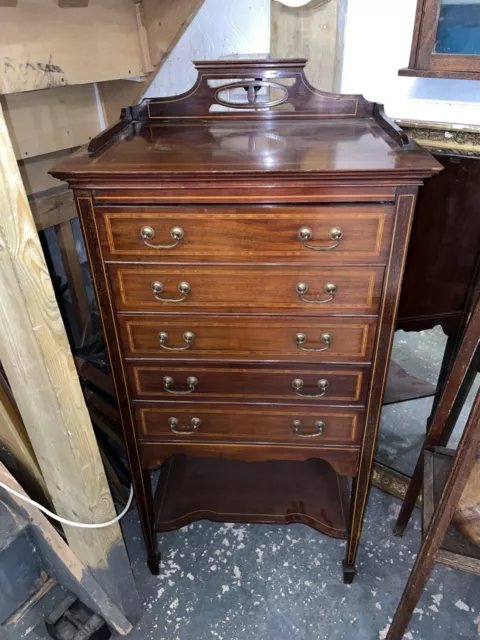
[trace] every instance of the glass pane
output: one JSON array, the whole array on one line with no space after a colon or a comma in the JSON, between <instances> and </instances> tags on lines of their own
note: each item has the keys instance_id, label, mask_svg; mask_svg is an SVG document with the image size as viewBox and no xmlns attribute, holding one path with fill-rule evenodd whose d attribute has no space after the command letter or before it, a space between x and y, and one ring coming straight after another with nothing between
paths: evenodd
<instances>
[{"instance_id":1,"label":"glass pane","mask_svg":"<svg viewBox=\"0 0 480 640\"><path fill-rule=\"evenodd\" d=\"M440 0L440 12L437 33L435 48L435 53L442 54L480 55L480 0Z\"/></svg>"}]
</instances>

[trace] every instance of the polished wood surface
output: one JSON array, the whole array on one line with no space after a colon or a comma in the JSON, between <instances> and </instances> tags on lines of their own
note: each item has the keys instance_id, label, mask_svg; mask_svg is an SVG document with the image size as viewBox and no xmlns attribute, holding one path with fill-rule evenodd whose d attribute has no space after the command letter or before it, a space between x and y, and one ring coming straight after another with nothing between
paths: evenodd
<instances>
[{"instance_id":1,"label":"polished wood surface","mask_svg":"<svg viewBox=\"0 0 480 640\"><path fill-rule=\"evenodd\" d=\"M327 317L323 319L301 318L296 319L282 318L260 318L253 316L190 316L186 318L174 315L144 316L138 315L118 315L117 320L122 341L123 352L126 357L135 358L150 356L167 360L256 361L260 360L286 362L370 362L377 321L373 318L357 319ZM306 342L301 346L306 349L317 349L317 351L304 351L296 345L295 338L298 333L306 335ZM160 331L169 334L164 346L185 350L173 351L162 348L159 336ZM195 335L191 343L185 343L184 332L191 332ZM320 338L325 334L331 335L331 342L328 346Z\"/></svg>"},{"instance_id":2,"label":"polished wood surface","mask_svg":"<svg viewBox=\"0 0 480 640\"><path fill-rule=\"evenodd\" d=\"M477 371L480 352L480 297L475 301L469 321L462 336L459 347L420 453L415 470L396 522L395 535L402 535L411 516L417 498L423 484L423 519L422 544L387 635L387 640L402 640L406 629L435 563L441 562L454 567L480 574L479 551L469 552L474 545L466 539L464 545L458 545L458 537L448 530L476 462L480 445L480 392L478 390L457 448L448 461L444 452L436 450L448 425L448 420L463 398L462 390L469 382L472 367Z\"/></svg>"},{"instance_id":3,"label":"polished wood surface","mask_svg":"<svg viewBox=\"0 0 480 640\"><path fill-rule=\"evenodd\" d=\"M272 460L293 460L304 461L314 458L322 459L330 464L338 474L347 477L354 476L358 467L358 462L360 447L356 446L324 446L314 443L307 447L302 445L262 444L222 443L167 442L158 442L154 440L141 440L138 444L143 463L145 469L153 470L163 465L168 458L176 454L205 458L215 457L231 461L235 460L253 462L260 462ZM237 498L233 493L231 498L233 504Z\"/></svg>"},{"instance_id":4,"label":"polished wood surface","mask_svg":"<svg viewBox=\"0 0 480 640\"><path fill-rule=\"evenodd\" d=\"M213 457L225 463L275 461L305 463L315 457L328 462L337 474L354 478L348 523L348 547L343 579L352 581L364 513L401 280L417 188L421 181L442 168L384 115L382 108L360 97L326 94L310 87L303 73L304 61L198 63L199 77L193 89L181 96L150 100L124 110L120 121L90 143L88 156L82 152L54 170L54 175L66 178L75 190L103 322L126 437L138 507L146 541L150 569L158 572L158 553L154 534L156 511L152 502L149 472L179 453L195 458L186 468ZM296 285L304 283L303 298L324 299L326 281L336 286L329 302L301 301ZM217 111L233 91L237 110ZM242 496L239 490L228 495L233 508ZM339 494L332 493L336 511L342 507ZM158 298L176 299L179 293L185 300L167 303ZM284 91L279 81L291 78Z\"/></svg>"},{"instance_id":5,"label":"polished wood surface","mask_svg":"<svg viewBox=\"0 0 480 640\"><path fill-rule=\"evenodd\" d=\"M108 267L118 311L136 311L190 313L240 313L244 312L278 314L292 313L304 315L334 315L339 314L376 315L381 295L384 271L381 266L356 270L334 267L323 268L307 266L281 267L272 265L227 267L223 266L157 266L151 267L113 264ZM190 293L182 294L178 287L183 283L187 283L191 289ZM298 285L304 285L308 287L305 293L300 294ZM161 283L163 289L157 293L155 287L152 283ZM330 292L329 286L334 285L334 292Z\"/></svg>"},{"instance_id":6,"label":"polished wood surface","mask_svg":"<svg viewBox=\"0 0 480 640\"><path fill-rule=\"evenodd\" d=\"M445 169L441 174L428 181L420 191L413 225L400 301L397 326L406 330L417 330L427 329L439 324L448 335L455 334L461 320L480 255L480 216L476 215L480 190L480 160L476 158L436 156Z\"/></svg>"},{"instance_id":7,"label":"polished wood surface","mask_svg":"<svg viewBox=\"0 0 480 640\"><path fill-rule=\"evenodd\" d=\"M184 456L175 456L167 461L154 498L157 512L155 530L160 532L173 530L200 519L206 519L223 522L251 522L277 524L305 523L321 532L337 538L347 538L348 498L347 479L338 476L326 462L312 459L304 463L273 461L260 463L236 462L214 459L188 458ZM231 498L235 493L239 498L233 505Z\"/></svg>"},{"instance_id":8,"label":"polished wood surface","mask_svg":"<svg viewBox=\"0 0 480 640\"><path fill-rule=\"evenodd\" d=\"M198 401L226 400L238 402L264 401L269 402L289 402L323 404L364 404L366 395L369 372L369 366L320 366L310 367L297 363L290 368L261 365L250 365L246 368L229 362L222 366L205 365L200 367L197 363L178 365L143 362L127 362L126 371L130 384L132 397L144 400L167 400L175 398L175 393L189 394L187 400ZM292 383L299 379L304 383L297 392ZM188 385L187 380L193 376L199 381L193 387ZM170 387L164 383L164 377L172 377L173 383ZM326 389L321 383L324 379L327 383Z\"/></svg>"},{"instance_id":9,"label":"polished wood surface","mask_svg":"<svg viewBox=\"0 0 480 640\"><path fill-rule=\"evenodd\" d=\"M318 408L292 407L288 405L277 407L270 405L211 405L174 403L134 403L134 409L141 438L185 442L218 441L245 443L270 443L308 445L314 437L317 444L328 445L345 445L350 446L359 444L363 411L346 408ZM192 430L191 418L197 418L202 421L196 433L186 433ZM173 433L168 421L171 416L179 420ZM317 421L325 422L321 433L314 427ZM296 433L292 426L292 422L297 420L301 422Z\"/></svg>"},{"instance_id":10,"label":"polished wood surface","mask_svg":"<svg viewBox=\"0 0 480 640\"><path fill-rule=\"evenodd\" d=\"M233 262L258 260L262 262L295 261L309 263L328 262L347 263L360 262L385 264L388 257L389 242L393 223L392 207L379 205L359 205L355 206L289 207L201 207L104 207L95 209L99 215L99 229L106 260L134 260L162 262ZM185 237L172 249L151 248L142 240L141 232L144 227L151 227L156 233L150 244L168 245L173 244L171 229L181 227ZM324 248L319 251L305 247L299 237L300 230L306 227L312 231L312 238L308 244ZM332 228L340 228L344 234L337 245L329 236Z\"/></svg>"}]
</instances>

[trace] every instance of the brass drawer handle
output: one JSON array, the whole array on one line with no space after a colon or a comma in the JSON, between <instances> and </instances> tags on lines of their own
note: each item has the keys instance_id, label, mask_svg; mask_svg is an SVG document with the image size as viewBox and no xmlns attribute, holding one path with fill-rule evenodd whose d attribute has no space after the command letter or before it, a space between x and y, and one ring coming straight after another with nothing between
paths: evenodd
<instances>
[{"instance_id":1,"label":"brass drawer handle","mask_svg":"<svg viewBox=\"0 0 480 640\"><path fill-rule=\"evenodd\" d=\"M295 342L298 348L303 351L310 352L319 352L326 351L331 345L333 341L333 337L327 333L323 333L320 337L320 341L326 345L320 348L309 348L302 346L306 343L307 339L306 335L302 333L297 333L295 336Z\"/></svg>"},{"instance_id":2,"label":"brass drawer handle","mask_svg":"<svg viewBox=\"0 0 480 640\"><path fill-rule=\"evenodd\" d=\"M151 248L158 249L170 249L176 247L184 237L184 232L182 228L177 226L172 227L170 231L170 236L175 240L174 244L166 245L153 244L148 241L152 240L155 236L155 230L150 226L145 226L141 228L140 233L141 236L145 245Z\"/></svg>"},{"instance_id":3,"label":"brass drawer handle","mask_svg":"<svg viewBox=\"0 0 480 640\"><path fill-rule=\"evenodd\" d=\"M186 346L180 347L171 347L166 344L169 338L168 333L164 332L159 332L158 337L160 344L161 348L171 351L183 351L189 349L192 345L195 339L194 333L187 331L183 334L183 338L186 343Z\"/></svg>"},{"instance_id":4,"label":"brass drawer handle","mask_svg":"<svg viewBox=\"0 0 480 640\"><path fill-rule=\"evenodd\" d=\"M194 392L196 387L198 383L198 379L193 376L189 376L186 381L189 388L188 390L176 390L171 388L174 384L174 379L169 376L165 376L163 379L164 388L167 393L178 395L186 395Z\"/></svg>"},{"instance_id":5,"label":"brass drawer handle","mask_svg":"<svg viewBox=\"0 0 480 640\"><path fill-rule=\"evenodd\" d=\"M319 379L317 383L318 388L322 391L318 394L305 394L300 392L304 385L304 380L297 378L292 381L292 387L297 395L302 397L309 398L316 398L323 397L325 394L329 385L328 380L324 379Z\"/></svg>"},{"instance_id":6,"label":"brass drawer handle","mask_svg":"<svg viewBox=\"0 0 480 640\"><path fill-rule=\"evenodd\" d=\"M343 236L343 230L339 227L334 227L330 229L328 235L330 240L334 240L334 244L326 246L314 246L309 244L308 241L312 238L313 234L310 228L304 227L300 229L298 234L301 241L304 246L310 249L318 251L325 251L330 250L336 248L339 244Z\"/></svg>"},{"instance_id":7,"label":"brass drawer handle","mask_svg":"<svg viewBox=\"0 0 480 640\"><path fill-rule=\"evenodd\" d=\"M189 435L197 433L202 423L200 419L196 417L191 418L190 423L192 428L186 427L182 427L178 430L179 420L175 417L169 417L168 422L171 432L181 435Z\"/></svg>"},{"instance_id":8,"label":"brass drawer handle","mask_svg":"<svg viewBox=\"0 0 480 640\"><path fill-rule=\"evenodd\" d=\"M181 302L186 300L191 292L191 286L186 282L181 282L178 286L178 290L182 295L182 297L174 299L163 298L158 295L164 290L164 286L162 282L158 281L152 281L151 285L153 296L158 300L162 302L175 303Z\"/></svg>"},{"instance_id":9,"label":"brass drawer handle","mask_svg":"<svg viewBox=\"0 0 480 640\"><path fill-rule=\"evenodd\" d=\"M326 283L324 286L324 292L330 297L321 299L317 295L312 298L306 298L305 295L308 290L308 284L301 282L296 284L296 290L301 300L308 303L313 303L322 304L327 303L333 300L337 292L337 286L333 283Z\"/></svg>"},{"instance_id":10,"label":"brass drawer handle","mask_svg":"<svg viewBox=\"0 0 480 640\"><path fill-rule=\"evenodd\" d=\"M301 429L303 425L301 420L292 420L292 429L295 434L300 437L307 438L317 437L323 434L325 431L326 424L323 420L319 420L315 421L314 426L316 431L313 433L301 433Z\"/></svg>"}]
</instances>

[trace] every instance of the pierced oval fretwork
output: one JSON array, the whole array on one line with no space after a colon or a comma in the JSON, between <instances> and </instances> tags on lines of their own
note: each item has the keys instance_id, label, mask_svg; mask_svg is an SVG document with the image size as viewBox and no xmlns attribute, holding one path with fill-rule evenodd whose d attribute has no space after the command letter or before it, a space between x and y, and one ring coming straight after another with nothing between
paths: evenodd
<instances>
[{"instance_id":1,"label":"pierced oval fretwork","mask_svg":"<svg viewBox=\"0 0 480 640\"><path fill-rule=\"evenodd\" d=\"M275 82L260 80L249 80L223 85L217 89L214 95L216 101L220 105L237 109L268 109L284 103L288 100L288 89L283 85ZM245 89L245 102L229 100L222 98L221 95L235 89ZM268 96L259 95L259 90L264 87L270 89L274 89L281 92L281 97L269 101ZM237 96L241 97L242 93Z\"/></svg>"}]
</instances>

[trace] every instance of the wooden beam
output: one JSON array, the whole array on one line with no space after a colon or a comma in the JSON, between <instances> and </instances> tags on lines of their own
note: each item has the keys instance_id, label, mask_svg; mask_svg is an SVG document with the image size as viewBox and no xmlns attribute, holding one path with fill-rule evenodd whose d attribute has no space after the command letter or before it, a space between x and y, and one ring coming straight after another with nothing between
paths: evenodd
<instances>
[{"instance_id":1,"label":"wooden beam","mask_svg":"<svg viewBox=\"0 0 480 640\"><path fill-rule=\"evenodd\" d=\"M0 498L15 511L28 520L30 527L29 532L33 539L37 548L49 570L49 574L56 579L58 583L73 592L79 599L105 619L108 625L121 635L126 635L132 630L132 626L96 579L73 552L42 513L36 508L0 487ZM7 486L26 496L24 489L15 480L1 462L0 464L0 481Z\"/></svg>"},{"instance_id":2,"label":"wooden beam","mask_svg":"<svg viewBox=\"0 0 480 640\"><path fill-rule=\"evenodd\" d=\"M164 0L142 0L143 8L152 64L158 69L177 43L204 2L204 0Z\"/></svg>"},{"instance_id":3,"label":"wooden beam","mask_svg":"<svg viewBox=\"0 0 480 640\"><path fill-rule=\"evenodd\" d=\"M127 80L117 80L99 83L98 87L105 119L108 125L113 124L119 117L121 108L138 103L150 85L154 80L159 70L203 4L205 0L185 0L181 3L176 0L142 0L141 5L141 21L147 37L147 44L143 39L143 31L139 29L141 47L144 52L144 65L148 65L148 60L150 60L153 71L139 82L131 82ZM148 59L145 51L146 43L150 49Z\"/></svg>"},{"instance_id":4,"label":"wooden beam","mask_svg":"<svg viewBox=\"0 0 480 640\"><path fill-rule=\"evenodd\" d=\"M71 149L66 149L50 153L23 159L18 161L19 168L26 191L28 195L33 194L51 189L57 189L61 183L56 179L49 175L48 171L54 166L71 154L76 148ZM67 183L62 183L65 187Z\"/></svg>"},{"instance_id":5,"label":"wooden beam","mask_svg":"<svg viewBox=\"0 0 480 640\"><path fill-rule=\"evenodd\" d=\"M0 375L0 442L15 458L17 478L35 499L45 506L51 506L47 488L29 438L18 411L11 396L5 379Z\"/></svg>"},{"instance_id":6,"label":"wooden beam","mask_svg":"<svg viewBox=\"0 0 480 640\"><path fill-rule=\"evenodd\" d=\"M0 8L0 36L2 64L0 68L0 94L6 94L132 77L140 76L143 71L135 8L132 0L97 0L80 11L66 11L53 0L23 0L14 8Z\"/></svg>"},{"instance_id":7,"label":"wooden beam","mask_svg":"<svg viewBox=\"0 0 480 640\"><path fill-rule=\"evenodd\" d=\"M0 0L0 7L16 7L18 4L18 0Z\"/></svg>"},{"instance_id":8,"label":"wooden beam","mask_svg":"<svg viewBox=\"0 0 480 640\"><path fill-rule=\"evenodd\" d=\"M59 188L50 190L43 193L30 196L29 202L33 217L38 231L70 221L77 217L72 191L65 186L60 186Z\"/></svg>"},{"instance_id":9,"label":"wooden beam","mask_svg":"<svg viewBox=\"0 0 480 640\"><path fill-rule=\"evenodd\" d=\"M69 288L75 319L80 336L82 336L82 344L84 343L90 324L90 309L81 267L76 248L76 244L70 219L63 222L56 227L56 235Z\"/></svg>"},{"instance_id":10,"label":"wooden beam","mask_svg":"<svg viewBox=\"0 0 480 640\"><path fill-rule=\"evenodd\" d=\"M61 8L70 8L87 7L89 4L89 0L57 0L58 2L58 6Z\"/></svg>"},{"instance_id":11,"label":"wooden beam","mask_svg":"<svg viewBox=\"0 0 480 640\"><path fill-rule=\"evenodd\" d=\"M0 109L0 327L0 357L52 500L59 515L76 522L97 523L110 520L115 513L103 466L52 285L4 119ZM103 529L87 529L65 526L65 533L73 552L93 573L109 595L130 619L136 620L140 613L140 603L118 523Z\"/></svg>"},{"instance_id":12,"label":"wooden beam","mask_svg":"<svg viewBox=\"0 0 480 640\"><path fill-rule=\"evenodd\" d=\"M307 5L294 8L286 6L276 0L272 0L271 7L271 43L270 50L272 58L307 58L307 63L305 71L308 79L313 86L326 91L338 91L340 80L340 70L343 47L342 37L344 20L346 11L346 0L314 0Z\"/></svg>"},{"instance_id":13,"label":"wooden beam","mask_svg":"<svg viewBox=\"0 0 480 640\"><path fill-rule=\"evenodd\" d=\"M67 149L85 144L101 130L94 86L86 84L14 94L2 97L2 103L17 159L23 159Z\"/></svg>"}]
</instances>

